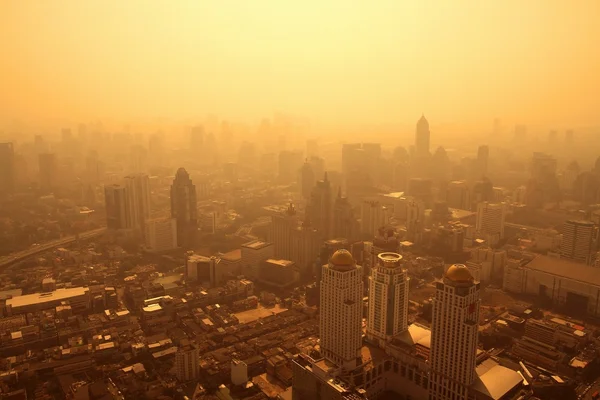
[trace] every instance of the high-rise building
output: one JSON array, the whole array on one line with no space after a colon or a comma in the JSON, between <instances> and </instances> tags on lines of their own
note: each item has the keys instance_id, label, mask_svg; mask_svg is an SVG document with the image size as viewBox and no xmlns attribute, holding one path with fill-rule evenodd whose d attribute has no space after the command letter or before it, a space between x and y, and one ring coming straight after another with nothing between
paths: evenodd
<instances>
[{"instance_id":1,"label":"high-rise building","mask_svg":"<svg viewBox=\"0 0 600 400\"><path fill-rule=\"evenodd\" d=\"M107 223L107 227L110 229L126 229L130 228L128 214L129 209L127 191L125 186L116 184L105 186L104 190L105 192L105 200Z\"/></svg>"},{"instance_id":2,"label":"high-rise building","mask_svg":"<svg viewBox=\"0 0 600 400\"><path fill-rule=\"evenodd\" d=\"M348 198L341 195L341 189L340 189L333 205L332 220L332 237L339 238L344 238L351 241L357 238L359 233L359 229L358 222L355 218L353 208L348 199Z\"/></svg>"},{"instance_id":3,"label":"high-rise building","mask_svg":"<svg viewBox=\"0 0 600 400\"><path fill-rule=\"evenodd\" d=\"M480 284L474 280L467 267L463 265L452 265L446 272L442 281L436 283L436 290L432 305L433 312L432 317L430 361L431 374L429 400L445 400L449 399L462 400L469 399L469 386L477 379L476 366L476 358L479 322L480 292Z\"/></svg>"},{"instance_id":4,"label":"high-rise building","mask_svg":"<svg viewBox=\"0 0 600 400\"><path fill-rule=\"evenodd\" d=\"M138 174L130 175L125 177L125 186L128 198L128 218L130 218L128 225L133 228L144 230L145 223L150 217L150 187L148 174Z\"/></svg>"},{"instance_id":5,"label":"high-rise building","mask_svg":"<svg viewBox=\"0 0 600 400\"><path fill-rule=\"evenodd\" d=\"M15 184L15 160L13 144L11 143L0 143L0 196L13 192Z\"/></svg>"},{"instance_id":6,"label":"high-rise building","mask_svg":"<svg viewBox=\"0 0 600 400\"><path fill-rule=\"evenodd\" d=\"M322 243L322 239L320 234L315 228L311 226L309 222L305 221L302 225L292 229L290 237L292 243L290 255L290 260L294 262L303 278L311 278L314 274L313 266L315 261L319 255L320 247Z\"/></svg>"},{"instance_id":7,"label":"high-rise building","mask_svg":"<svg viewBox=\"0 0 600 400\"><path fill-rule=\"evenodd\" d=\"M177 220L177 235L179 247L189 247L193 245L195 240L197 229L197 206L196 189L185 168L179 168L177 172L171 188L171 216Z\"/></svg>"},{"instance_id":8,"label":"high-rise building","mask_svg":"<svg viewBox=\"0 0 600 400\"><path fill-rule=\"evenodd\" d=\"M298 224L298 219L294 205L290 203L289 207L286 211L272 217L270 237L272 242L273 241L275 257L279 259L291 259L291 248L292 244L291 237L291 233L293 229L297 228Z\"/></svg>"},{"instance_id":9,"label":"high-rise building","mask_svg":"<svg viewBox=\"0 0 600 400\"><path fill-rule=\"evenodd\" d=\"M402 268L402 256L397 253L385 252L377 255L377 262L373 268L369 280L369 305L367 329L367 337L371 340L377 342L382 348L387 340L405 331L408 326L408 299L409 279L406 270Z\"/></svg>"},{"instance_id":10,"label":"high-rise building","mask_svg":"<svg viewBox=\"0 0 600 400\"><path fill-rule=\"evenodd\" d=\"M275 254L274 250L275 246L271 243L255 240L241 245L241 251L242 273L249 278L254 279L258 277L259 273L259 267L262 262L268 259L273 258Z\"/></svg>"},{"instance_id":11,"label":"high-rise building","mask_svg":"<svg viewBox=\"0 0 600 400\"><path fill-rule=\"evenodd\" d=\"M562 230L561 253L561 258L565 258L585 263L590 263L592 255L595 254L598 248L598 227L591 221L570 220L564 223Z\"/></svg>"},{"instance_id":12,"label":"high-rise building","mask_svg":"<svg viewBox=\"0 0 600 400\"><path fill-rule=\"evenodd\" d=\"M147 220L144 226L145 230L144 235L146 250L153 252L159 252L172 250L177 248L177 221L173 218L159 218L157 219L153 219Z\"/></svg>"},{"instance_id":13,"label":"high-rise building","mask_svg":"<svg viewBox=\"0 0 600 400\"><path fill-rule=\"evenodd\" d=\"M325 170L325 162L323 158L316 156L312 156L314 157L310 157L309 162L312 168L315 178L318 177L324 176Z\"/></svg>"},{"instance_id":14,"label":"high-rise building","mask_svg":"<svg viewBox=\"0 0 600 400\"><path fill-rule=\"evenodd\" d=\"M417 123L416 129L415 140L415 152L417 157L429 155L430 153L430 134L429 123L423 114Z\"/></svg>"},{"instance_id":15,"label":"high-rise building","mask_svg":"<svg viewBox=\"0 0 600 400\"><path fill-rule=\"evenodd\" d=\"M308 219L313 227L317 229L324 239L329 239L331 234L332 216L332 191L330 183L328 179L328 174L326 172L323 180L318 181L312 192L309 204L307 209Z\"/></svg>"},{"instance_id":16,"label":"high-rise building","mask_svg":"<svg viewBox=\"0 0 600 400\"><path fill-rule=\"evenodd\" d=\"M44 153L39 155L39 168L40 188L43 192L47 193L51 192L56 189L58 181L58 165L55 153Z\"/></svg>"},{"instance_id":17,"label":"high-rise building","mask_svg":"<svg viewBox=\"0 0 600 400\"><path fill-rule=\"evenodd\" d=\"M195 380L199 377L200 367L200 355L199 348L194 345L188 345L190 346L181 347L176 354L175 358L176 376L180 382L186 382Z\"/></svg>"},{"instance_id":18,"label":"high-rise building","mask_svg":"<svg viewBox=\"0 0 600 400\"><path fill-rule=\"evenodd\" d=\"M284 183L289 183L297 181L298 179L299 172L303 164L302 161L302 151L292 151L284 150L279 153L278 176L280 181Z\"/></svg>"},{"instance_id":19,"label":"high-rise building","mask_svg":"<svg viewBox=\"0 0 600 400\"><path fill-rule=\"evenodd\" d=\"M347 370L352 370L360 363L362 342L362 306L363 292L362 267L356 264L350 252L346 250L337 250L327 264L323 265L320 289L320 340L321 352L325 358Z\"/></svg>"},{"instance_id":20,"label":"high-rise building","mask_svg":"<svg viewBox=\"0 0 600 400\"><path fill-rule=\"evenodd\" d=\"M483 202L478 204L477 211L476 230L480 233L488 235L492 238L492 241L500 239L504 237L505 213L505 205L501 203L495 203Z\"/></svg>"},{"instance_id":21,"label":"high-rise building","mask_svg":"<svg viewBox=\"0 0 600 400\"><path fill-rule=\"evenodd\" d=\"M476 164L477 166L478 173L483 176L487 175L488 170L489 158L489 147L486 145L482 145L478 147L477 160Z\"/></svg>"},{"instance_id":22,"label":"high-rise building","mask_svg":"<svg viewBox=\"0 0 600 400\"><path fill-rule=\"evenodd\" d=\"M303 165L300 171L300 175L301 175L300 179L301 193L304 199L309 199L313 188L315 184L316 180L315 175L313 169L311 165L307 160Z\"/></svg>"},{"instance_id":23,"label":"high-rise building","mask_svg":"<svg viewBox=\"0 0 600 400\"><path fill-rule=\"evenodd\" d=\"M451 181L447 187L447 195L446 200L448 207L453 208L467 210L471 209L469 188L466 181Z\"/></svg>"},{"instance_id":24,"label":"high-rise building","mask_svg":"<svg viewBox=\"0 0 600 400\"><path fill-rule=\"evenodd\" d=\"M387 208L383 206L377 201L371 201L365 200L361 206L361 230L363 234L367 234L370 236L376 235L380 227L386 225L387 221Z\"/></svg>"}]
</instances>

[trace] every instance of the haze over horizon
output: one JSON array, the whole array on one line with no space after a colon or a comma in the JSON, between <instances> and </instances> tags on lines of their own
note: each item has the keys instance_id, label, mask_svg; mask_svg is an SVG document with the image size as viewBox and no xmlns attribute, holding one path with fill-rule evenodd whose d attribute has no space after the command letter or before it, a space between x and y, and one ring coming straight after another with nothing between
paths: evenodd
<instances>
[{"instance_id":1,"label":"haze over horizon","mask_svg":"<svg viewBox=\"0 0 600 400\"><path fill-rule=\"evenodd\" d=\"M424 111L430 120L488 125L495 116L510 123L573 125L600 125L598 113L600 106L600 27L597 23L600 1L567 2L554 0L488 2L402 1L379 1L372 4L332 0L327 2L233 1L136 1L118 2L65 0L58 2L3 2L0 6L0 45L5 56L0 67L0 122L15 119L30 121L54 118L81 119L195 119L213 113L228 118L255 121L279 111L329 123L413 123Z\"/></svg>"}]
</instances>

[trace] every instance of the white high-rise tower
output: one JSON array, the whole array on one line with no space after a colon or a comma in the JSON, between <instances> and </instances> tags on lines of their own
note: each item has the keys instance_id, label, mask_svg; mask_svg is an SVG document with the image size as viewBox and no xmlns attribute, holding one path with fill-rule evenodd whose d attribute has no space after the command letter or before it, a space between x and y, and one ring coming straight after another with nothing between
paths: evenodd
<instances>
[{"instance_id":1,"label":"white high-rise tower","mask_svg":"<svg viewBox=\"0 0 600 400\"><path fill-rule=\"evenodd\" d=\"M409 280L406 270L401 266L402 256L396 253L384 252L377 255L377 262L373 269L372 274L369 278L369 307L367 329L367 337L373 341L378 341L380 346L384 346L386 340L405 331L408 324L408 298Z\"/></svg>"},{"instance_id":2,"label":"white high-rise tower","mask_svg":"<svg viewBox=\"0 0 600 400\"><path fill-rule=\"evenodd\" d=\"M480 283L476 282L466 266L462 265L453 265L447 271L442 281L437 282L433 305L431 346L430 359L431 372L430 387L430 400L445 400L449 399L468 400L469 387L477 377L476 370L476 360L480 299Z\"/></svg>"},{"instance_id":3,"label":"white high-rise tower","mask_svg":"<svg viewBox=\"0 0 600 400\"><path fill-rule=\"evenodd\" d=\"M361 356L362 338L362 304L363 294L362 267L356 263L351 254L346 250L342 249L335 252L330 259L328 264L323 265L320 289L320 345L323 356L344 369L351 370L356 367Z\"/></svg>"}]
</instances>

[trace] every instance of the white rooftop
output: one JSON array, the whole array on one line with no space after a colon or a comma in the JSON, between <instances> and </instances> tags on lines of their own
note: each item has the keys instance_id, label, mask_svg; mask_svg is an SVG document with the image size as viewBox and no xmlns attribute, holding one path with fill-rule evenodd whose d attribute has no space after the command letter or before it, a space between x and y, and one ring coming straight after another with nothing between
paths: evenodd
<instances>
[{"instance_id":1,"label":"white rooftop","mask_svg":"<svg viewBox=\"0 0 600 400\"><path fill-rule=\"evenodd\" d=\"M26 295L16 296L10 299L6 300L6 306L8 307L17 308L32 305L68 300L74 297L83 296L90 290L86 287L76 287L72 288L64 288L58 289L52 292L30 294Z\"/></svg>"},{"instance_id":2,"label":"white rooftop","mask_svg":"<svg viewBox=\"0 0 600 400\"><path fill-rule=\"evenodd\" d=\"M477 366L476 370L478 377L472 387L477 391L484 394L493 400L500 399L507 393L518 385L522 383L523 380L521 376L518 372L500 365L492 359L488 359Z\"/></svg>"}]
</instances>

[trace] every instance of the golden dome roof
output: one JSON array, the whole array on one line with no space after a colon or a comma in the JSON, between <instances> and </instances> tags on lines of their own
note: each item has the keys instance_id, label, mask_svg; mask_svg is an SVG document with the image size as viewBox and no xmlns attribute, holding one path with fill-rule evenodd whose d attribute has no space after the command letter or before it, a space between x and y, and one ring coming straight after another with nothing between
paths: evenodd
<instances>
[{"instance_id":1,"label":"golden dome roof","mask_svg":"<svg viewBox=\"0 0 600 400\"><path fill-rule=\"evenodd\" d=\"M473 282L474 279L468 268L462 264L455 264L450 266L446 272L445 276L448 280L459 283L466 283Z\"/></svg>"},{"instance_id":2,"label":"golden dome roof","mask_svg":"<svg viewBox=\"0 0 600 400\"><path fill-rule=\"evenodd\" d=\"M330 259L330 264L337 269L349 269L355 265L355 261L352 255L348 250L344 249L340 249L335 252Z\"/></svg>"}]
</instances>

